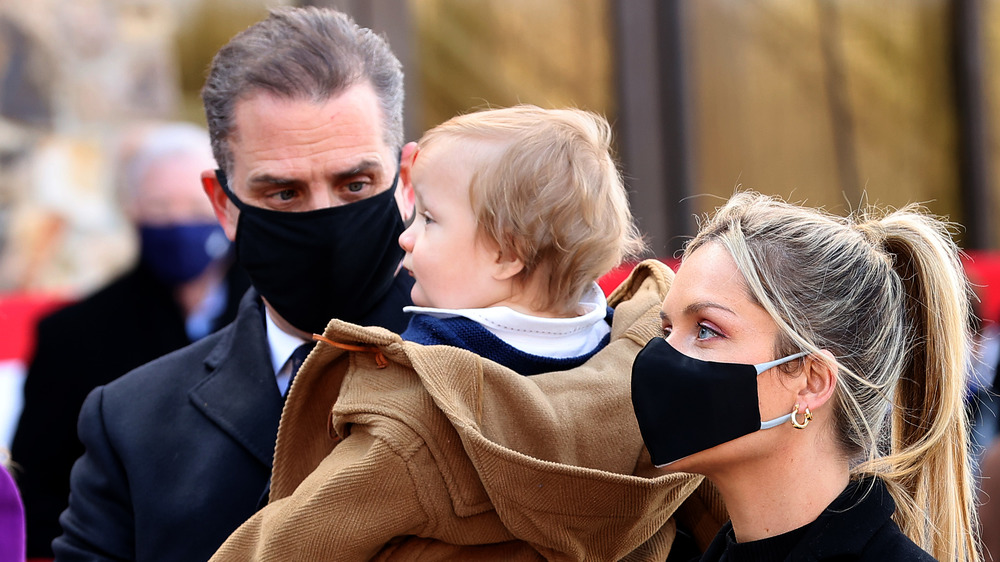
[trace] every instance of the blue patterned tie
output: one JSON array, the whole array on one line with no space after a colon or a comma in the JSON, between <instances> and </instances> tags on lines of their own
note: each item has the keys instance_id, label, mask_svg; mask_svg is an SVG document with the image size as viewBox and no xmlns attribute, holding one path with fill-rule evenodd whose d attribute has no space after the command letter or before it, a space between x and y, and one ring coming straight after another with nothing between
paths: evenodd
<instances>
[{"instance_id":1,"label":"blue patterned tie","mask_svg":"<svg viewBox=\"0 0 1000 562\"><path fill-rule=\"evenodd\" d=\"M313 348L315 344L312 342L300 345L293 353L290 359L291 363L291 375L289 381L288 389L290 390L293 381L298 371Z\"/></svg>"}]
</instances>

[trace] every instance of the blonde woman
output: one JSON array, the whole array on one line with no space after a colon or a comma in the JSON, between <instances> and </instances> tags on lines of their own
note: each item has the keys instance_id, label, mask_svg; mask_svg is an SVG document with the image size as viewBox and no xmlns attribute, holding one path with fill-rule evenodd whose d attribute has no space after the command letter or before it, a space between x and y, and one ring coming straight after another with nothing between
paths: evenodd
<instances>
[{"instance_id":1,"label":"blonde woman","mask_svg":"<svg viewBox=\"0 0 1000 562\"><path fill-rule=\"evenodd\" d=\"M655 464L666 470L705 474L719 489L731 516L701 560L979 560L974 534L973 488L967 456L966 422L962 403L967 367L969 299L967 282L945 224L910 208L872 218L861 214L845 219L752 193L739 193L707 220L688 247L661 311L664 337L652 340L633 362L633 404L643 437Z\"/></svg>"}]
</instances>

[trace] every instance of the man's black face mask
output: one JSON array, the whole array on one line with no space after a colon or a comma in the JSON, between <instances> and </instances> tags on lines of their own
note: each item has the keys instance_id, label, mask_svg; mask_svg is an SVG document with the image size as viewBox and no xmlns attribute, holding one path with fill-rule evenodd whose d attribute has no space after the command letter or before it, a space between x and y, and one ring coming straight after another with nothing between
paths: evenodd
<instances>
[{"instance_id":1,"label":"man's black face mask","mask_svg":"<svg viewBox=\"0 0 1000 562\"><path fill-rule=\"evenodd\" d=\"M397 242L404 226L394 195L398 180L398 173L389 189L372 197L346 205L303 212L281 212L253 206L239 200L228 185L225 173L217 169L216 176L225 193L240 211L236 232L235 249L238 262L247 272L253 285L281 317L300 330L320 334L332 318L359 323L388 292L404 253Z\"/></svg>"}]
</instances>

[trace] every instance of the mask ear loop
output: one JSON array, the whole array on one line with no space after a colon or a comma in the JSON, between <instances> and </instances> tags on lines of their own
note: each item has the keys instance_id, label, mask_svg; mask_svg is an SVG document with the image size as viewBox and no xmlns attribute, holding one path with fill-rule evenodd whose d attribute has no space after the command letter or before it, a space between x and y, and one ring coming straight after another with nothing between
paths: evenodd
<instances>
[{"instance_id":1,"label":"mask ear loop","mask_svg":"<svg viewBox=\"0 0 1000 562\"><path fill-rule=\"evenodd\" d=\"M770 429L781 425L793 418L791 414L787 414L775 419L764 422L763 420L761 423L761 429Z\"/></svg>"},{"instance_id":2,"label":"mask ear loop","mask_svg":"<svg viewBox=\"0 0 1000 562\"><path fill-rule=\"evenodd\" d=\"M780 359L756 365L754 365L757 375L759 375L772 368L799 358L809 355L809 352L803 351ZM772 420L761 422L761 429L769 429L781 425L790 420L797 427L793 414L798 412L798 404L796 404L794 412ZM811 414L807 414L807 418L811 419ZM808 420L804 424L808 424Z\"/></svg>"},{"instance_id":3,"label":"mask ear loop","mask_svg":"<svg viewBox=\"0 0 1000 562\"><path fill-rule=\"evenodd\" d=\"M805 356L809 355L809 351L804 351L783 358L768 362L754 365L757 375L759 375L773 367L780 365Z\"/></svg>"}]
</instances>

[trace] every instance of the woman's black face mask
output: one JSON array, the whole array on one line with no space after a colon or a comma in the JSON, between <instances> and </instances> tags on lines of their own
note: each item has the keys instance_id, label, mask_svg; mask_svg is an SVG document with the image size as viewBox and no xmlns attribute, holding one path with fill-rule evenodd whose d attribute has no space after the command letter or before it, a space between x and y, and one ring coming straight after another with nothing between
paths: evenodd
<instances>
[{"instance_id":1,"label":"woman's black face mask","mask_svg":"<svg viewBox=\"0 0 1000 562\"><path fill-rule=\"evenodd\" d=\"M767 363L756 365L704 361L684 355L675 349L662 337L652 339L635 358L632 371L632 400L641 435L655 465L661 467L690 455L757 431L778 426L792 418L790 414L765 422L761 422L758 401L757 376L768 369L807 355L802 352Z\"/></svg>"},{"instance_id":2,"label":"woman's black face mask","mask_svg":"<svg viewBox=\"0 0 1000 562\"><path fill-rule=\"evenodd\" d=\"M253 285L281 317L300 330L313 333L322 333L332 318L359 323L389 291L404 254L398 243L404 224L394 197L398 179L398 171L390 189L366 199L345 205L303 212L281 212L253 206L240 201L232 191L222 170L216 170L216 176L225 193L240 211L236 233L235 247L237 260L246 271Z\"/></svg>"}]
</instances>

